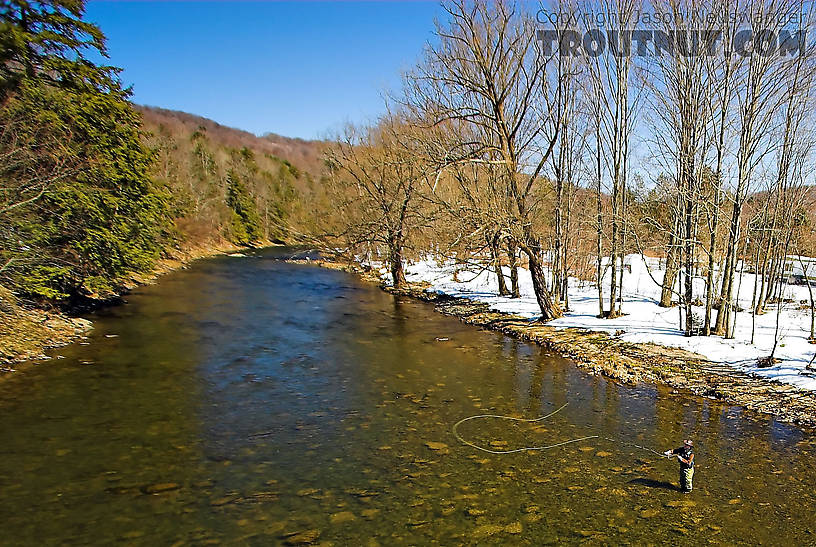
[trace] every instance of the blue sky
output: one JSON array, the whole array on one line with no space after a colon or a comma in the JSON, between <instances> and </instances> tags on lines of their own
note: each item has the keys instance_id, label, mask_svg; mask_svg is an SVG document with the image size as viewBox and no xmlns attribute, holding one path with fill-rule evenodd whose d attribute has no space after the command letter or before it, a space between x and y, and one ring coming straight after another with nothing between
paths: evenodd
<instances>
[{"instance_id":1,"label":"blue sky","mask_svg":"<svg viewBox=\"0 0 816 547\"><path fill-rule=\"evenodd\" d=\"M189 112L258 134L272 132L293 137L318 138L340 128L345 121L362 122L375 118L382 110L382 91L399 87L400 72L410 68L420 56L425 43L432 37L434 17L439 16L441 9L436 1L382 2L284 2L280 1L214 2L163 2L89 0L85 18L99 25L107 37L111 64L124 68L122 79L126 85L133 85L134 102Z\"/></svg>"}]
</instances>

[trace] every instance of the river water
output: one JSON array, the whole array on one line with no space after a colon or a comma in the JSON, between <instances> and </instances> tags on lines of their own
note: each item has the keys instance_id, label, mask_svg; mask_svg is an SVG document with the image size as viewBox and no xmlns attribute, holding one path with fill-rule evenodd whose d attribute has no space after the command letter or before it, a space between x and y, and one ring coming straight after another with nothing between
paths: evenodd
<instances>
[{"instance_id":1,"label":"river water","mask_svg":"<svg viewBox=\"0 0 816 547\"><path fill-rule=\"evenodd\" d=\"M282 262L286 249L260 251L250 256L202 260L130 295L127 304L91 315L96 327L86 345L77 344L55 351L53 360L26 368L0 384L0 543L13 545L130 543L140 545L330 543L336 545L450 544L677 543L816 543L816 445L808 433L734 407L650 386L628 387L585 373L570 362L537 347L436 314L429 304L392 296L345 273ZM492 456L461 444L452 435L451 426L465 416L486 413L536 418L569 403L551 419L529 425L496 420L469 421L460 428L468 440L501 449L547 445L593 434L661 450L676 447L686 435L694 438L698 465L692 494L677 492L677 464L631 445L596 439L539 452Z\"/></svg>"}]
</instances>

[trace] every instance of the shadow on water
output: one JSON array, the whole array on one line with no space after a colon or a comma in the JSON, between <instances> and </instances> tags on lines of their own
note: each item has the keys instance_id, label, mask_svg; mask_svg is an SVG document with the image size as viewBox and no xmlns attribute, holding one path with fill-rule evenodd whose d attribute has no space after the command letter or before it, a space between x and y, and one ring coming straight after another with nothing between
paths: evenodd
<instances>
[{"instance_id":1,"label":"shadow on water","mask_svg":"<svg viewBox=\"0 0 816 547\"><path fill-rule=\"evenodd\" d=\"M434 312L430 305L387 294L344 273L279 261L291 248L201 261L129 296L127 305L97 312L89 345L75 345L53 352L57 358L0 382L0 510L3 516L0 544L265 544L324 542L346 545L368 540L381 544L450 544L675 543L695 529L698 543L811 543L816 467L814 444L808 433L744 410L650 386L626 387L587 373L536 346L476 328ZM482 413L535 418L567 404L563 411L541 422L511 424L502 420L470 421L459 430L472 442L498 449L548 445L594 435L601 437L545 451L493 456L459 444L450 427L462 418ZM698 467L693 493L683 497L669 481L677 472L676 464L633 445L661 451L693 436Z\"/></svg>"},{"instance_id":2,"label":"shadow on water","mask_svg":"<svg viewBox=\"0 0 816 547\"><path fill-rule=\"evenodd\" d=\"M680 491L680 489L672 483L644 477L640 477L628 481L629 484L636 485L644 486L649 488L662 489L674 491Z\"/></svg>"}]
</instances>

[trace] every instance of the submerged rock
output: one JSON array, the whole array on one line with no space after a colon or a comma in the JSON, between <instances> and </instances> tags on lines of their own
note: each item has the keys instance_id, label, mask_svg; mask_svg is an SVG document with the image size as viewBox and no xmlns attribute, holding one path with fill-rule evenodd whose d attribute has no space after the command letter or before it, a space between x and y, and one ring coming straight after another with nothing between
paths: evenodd
<instances>
[{"instance_id":1,"label":"submerged rock","mask_svg":"<svg viewBox=\"0 0 816 547\"><path fill-rule=\"evenodd\" d=\"M689 500L677 500L675 501L670 501L665 504L666 507L679 508L687 508L696 506L696 502Z\"/></svg>"},{"instance_id":2,"label":"submerged rock","mask_svg":"<svg viewBox=\"0 0 816 547\"><path fill-rule=\"evenodd\" d=\"M158 483L151 485L143 486L140 490L145 494L156 494L176 490L180 488L180 484L169 482L167 483Z\"/></svg>"},{"instance_id":3,"label":"submerged rock","mask_svg":"<svg viewBox=\"0 0 816 547\"><path fill-rule=\"evenodd\" d=\"M308 530L290 533L282 536L283 542L284 544L293 546L302 545L308 545L314 543L321 536L321 531L317 529Z\"/></svg>"},{"instance_id":4,"label":"submerged rock","mask_svg":"<svg viewBox=\"0 0 816 547\"><path fill-rule=\"evenodd\" d=\"M332 524L340 524L356 520L356 516L350 511L343 511L331 515L330 520Z\"/></svg>"},{"instance_id":5,"label":"submerged rock","mask_svg":"<svg viewBox=\"0 0 816 547\"><path fill-rule=\"evenodd\" d=\"M505 531L505 526L494 524L485 524L475 528L473 531L473 538L483 538L495 535L501 533Z\"/></svg>"},{"instance_id":6,"label":"submerged rock","mask_svg":"<svg viewBox=\"0 0 816 547\"><path fill-rule=\"evenodd\" d=\"M373 509L366 509L361 512L361 514L364 518L369 519L373 519L380 511L379 509L375 509L371 508Z\"/></svg>"},{"instance_id":7,"label":"submerged rock","mask_svg":"<svg viewBox=\"0 0 816 547\"><path fill-rule=\"evenodd\" d=\"M218 507L223 506L228 504L233 503L241 499L239 495L229 495L214 499L210 503L211 506Z\"/></svg>"},{"instance_id":8,"label":"submerged rock","mask_svg":"<svg viewBox=\"0 0 816 547\"><path fill-rule=\"evenodd\" d=\"M521 522L515 522L510 524L505 527L505 532L509 533L510 534L521 534L523 530Z\"/></svg>"}]
</instances>

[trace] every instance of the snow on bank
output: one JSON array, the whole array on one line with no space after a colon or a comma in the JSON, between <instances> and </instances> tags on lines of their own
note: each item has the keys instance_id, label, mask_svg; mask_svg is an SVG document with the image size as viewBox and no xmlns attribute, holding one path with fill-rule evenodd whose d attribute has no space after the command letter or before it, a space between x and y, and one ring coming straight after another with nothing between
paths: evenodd
<instances>
[{"instance_id":1,"label":"snow on bank","mask_svg":"<svg viewBox=\"0 0 816 547\"><path fill-rule=\"evenodd\" d=\"M657 305L663 273L657 269L658 263L648 258L652 276L640 255L628 255L624 261L628 267L624 277L623 317L611 320L598 318L597 288L594 284L571 278L569 284L570 310L562 317L547 324L560 328L575 327L607 332L630 342L645 342L685 349L702 355L713 361L724 363L755 375L795 385L807 390L816 390L816 376L803 372L816 350L807 340L810 330L810 308L798 309L800 301L808 301L808 287L785 285L784 296L795 301L783 308L780 319L779 342L776 353L781 362L769 368L757 368L757 359L768 356L773 345L777 314L774 306L770 306L766 314L756 317L755 343L751 345L752 318L749 310L737 314L735 340L715 336L685 337L679 328L679 308L662 308ZM529 272L519 268L520 299L498 296L497 278L492 272L459 270L454 281L456 267L451 263L439 263L431 258L406 265L406 276L409 282L429 282L431 291L487 302L493 310L517 314L534 320L540 315ZM739 303L742 308L750 310L755 275L745 273L739 291ZM695 279L695 294L703 295L704 279ZM705 308L695 307L694 312L703 318ZM382 270L383 277L387 278L387 272Z\"/></svg>"}]
</instances>

